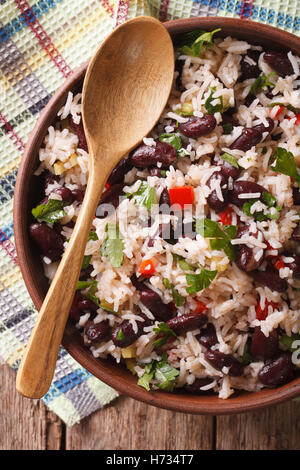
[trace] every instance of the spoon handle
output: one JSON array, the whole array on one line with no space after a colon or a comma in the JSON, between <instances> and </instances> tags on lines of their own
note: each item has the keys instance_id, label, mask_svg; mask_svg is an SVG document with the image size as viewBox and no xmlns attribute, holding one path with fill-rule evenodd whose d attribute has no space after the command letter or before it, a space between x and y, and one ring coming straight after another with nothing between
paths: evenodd
<instances>
[{"instance_id":1,"label":"spoon handle","mask_svg":"<svg viewBox=\"0 0 300 470\"><path fill-rule=\"evenodd\" d=\"M105 174L100 178L95 178L95 171L91 171L85 197L73 232L65 252L57 270L39 313L33 330L28 343L17 374L16 385L17 390L23 395L30 398L41 398L48 390L52 380L56 364L58 353L75 290L81 268L84 252L93 218L96 211L105 181Z\"/></svg>"}]
</instances>

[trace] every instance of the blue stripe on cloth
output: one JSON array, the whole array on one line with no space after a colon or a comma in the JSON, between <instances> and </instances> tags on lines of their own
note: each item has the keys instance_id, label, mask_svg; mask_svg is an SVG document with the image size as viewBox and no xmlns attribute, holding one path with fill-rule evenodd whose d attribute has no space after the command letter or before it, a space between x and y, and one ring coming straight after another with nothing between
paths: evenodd
<instances>
[{"instance_id":1,"label":"blue stripe on cloth","mask_svg":"<svg viewBox=\"0 0 300 470\"><path fill-rule=\"evenodd\" d=\"M268 8L255 5L255 2L253 3L251 14L251 19L256 20L262 21L266 22L271 25L294 30L295 31L300 31L300 17L291 15L291 14L279 12L271 8ZM200 3L204 5L217 6L219 10L225 10L230 13L234 13L238 15L241 13L242 1L226 0L194 0L194 3ZM248 11L246 5L245 9L246 13Z\"/></svg>"},{"instance_id":2,"label":"blue stripe on cloth","mask_svg":"<svg viewBox=\"0 0 300 470\"><path fill-rule=\"evenodd\" d=\"M9 38L13 36L18 32L20 32L23 28L27 26L27 23L24 15L21 14L15 18L1 28L0 29L0 43L5 42ZM34 21L34 14L36 18L40 18L41 16L49 11L49 9L55 8L57 3L61 3L62 0L39 0L37 3L31 6L31 11L26 11L27 20Z\"/></svg>"},{"instance_id":3,"label":"blue stripe on cloth","mask_svg":"<svg viewBox=\"0 0 300 470\"><path fill-rule=\"evenodd\" d=\"M93 376L88 371L81 369L76 369L75 371L70 373L63 377L59 380L54 380L48 392L43 398L43 400L46 404L50 402L59 395L63 394L77 386L87 380L87 378Z\"/></svg>"}]
</instances>

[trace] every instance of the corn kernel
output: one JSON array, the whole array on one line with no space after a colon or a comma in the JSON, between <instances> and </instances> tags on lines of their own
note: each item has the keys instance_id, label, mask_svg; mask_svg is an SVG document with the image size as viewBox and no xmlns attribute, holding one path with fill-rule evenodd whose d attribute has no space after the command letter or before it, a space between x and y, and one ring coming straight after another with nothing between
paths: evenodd
<instances>
[{"instance_id":1,"label":"corn kernel","mask_svg":"<svg viewBox=\"0 0 300 470\"><path fill-rule=\"evenodd\" d=\"M131 345L126 348L122 348L121 350L121 354L123 358L128 359L128 358L132 358L136 357L136 347L133 345Z\"/></svg>"},{"instance_id":2,"label":"corn kernel","mask_svg":"<svg viewBox=\"0 0 300 470\"><path fill-rule=\"evenodd\" d=\"M136 375L137 374L134 368L135 368L136 364L136 361L133 359L125 359L126 366L129 371L134 375Z\"/></svg>"},{"instance_id":3,"label":"corn kernel","mask_svg":"<svg viewBox=\"0 0 300 470\"><path fill-rule=\"evenodd\" d=\"M59 161L55 163L54 164L54 169L55 175L61 175L66 169L63 164L63 163Z\"/></svg>"},{"instance_id":4,"label":"corn kernel","mask_svg":"<svg viewBox=\"0 0 300 470\"><path fill-rule=\"evenodd\" d=\"M226 270L228 266L228 263L222 263L223 258L219 257L212 257L212 261L215 262L215 268L216 270L221 272Z\"/></svg>"},{"instance_id":5,"label":"corn kernel","mask_svg":"<svg viewBox=\"0 0 300 470\"><path fill-rule=\"evenodd\" d=\"M190 102L186 102L182 104L181 111L185 113L193 113L194 109L192 103Z\"/></svg>"},{"instance_id":6,"label":"corn kernel","mask_svg":"<svg viewBox=\"0 0 300 470\"><path fill-rule=\"evenodd\" d=\"M67 161L71 164L71 168L72 167L76 166L78 162L77 161L77 154L75 153L73 153L68 159Z\"/></svg>"}]
</instances>

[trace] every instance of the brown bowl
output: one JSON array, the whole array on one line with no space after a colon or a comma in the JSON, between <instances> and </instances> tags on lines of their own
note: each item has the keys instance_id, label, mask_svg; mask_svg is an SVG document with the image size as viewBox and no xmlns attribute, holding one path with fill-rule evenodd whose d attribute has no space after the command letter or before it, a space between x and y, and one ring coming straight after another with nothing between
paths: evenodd
<instances>
[{"instance_id":1,"label":"brown bowl","mask_svg":"<svg viewBox=\"0 0 300 470\"><path fill-rule=\"evenodd\" d=\"M223 400L212 394L202 395L193 395L185 393L179 393L149 392L137 385L137 379L126 369L110 360L103 360L95 359L87 348L83 346L79 331L69 322L66 327L62 344L71 355L85 368L95 376L124 394L136 399L158 407L189 413L214 415L236 413L262 408L293 398L300 394L300 377L277 389L264 389L258 392L238 392L227 400ZM28 229L31 209L37 202L37 191L35 178L33 174L38 165L38 151L47 132L48 127L54 122L58 111L65 101L68 91L76 92L81 89L87 65L84 64L63 84L45 108L38 120L28 141L18 173L14 201L14 228L16 245L20 266L26 285L36 307L39 311L48 287L48 283L44 275L40 258L29 238ZM300 38L279 29L247 20L211 17L209 18L195 18L171 21L165 24L175 43L180 34L194 29L213 30L219 27L223 29L219 35L224 36L229 35L256 44L285 51L291 50L300 57Z\"/></svg>"}]
</instances>

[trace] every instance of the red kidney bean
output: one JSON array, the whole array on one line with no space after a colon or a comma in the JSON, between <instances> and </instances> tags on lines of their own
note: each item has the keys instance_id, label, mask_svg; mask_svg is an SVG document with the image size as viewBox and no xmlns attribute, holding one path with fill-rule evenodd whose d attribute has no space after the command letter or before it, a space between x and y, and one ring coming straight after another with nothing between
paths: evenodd
<instances>
[{"instance_id":1,"label":"red kidney bean","mask_svg":"<svg viewBox=\"0 0 300 470\"><path fill-rule=\"evenodd\" d=\"M252 128L244 128L241 135L231 144L230 149L236 149L244 151L246 151L250 149L261 141L262 135L262 134L259 130Z\"/></svg>"},{"instance_id":2,"label":"red kidney bean","mask_svg":"<svg viewBox=\"0 0 300 470\"><path fill-rule=\"evenodd\" d=\"M132 169L133 165L131 159L132 158L122 158L112 171L108 179L108 184L112 185L123 182L125 174Z\"/></svg>"},{"instance_id":3,"label":"red kidney bean","mask_svg":"<svg viewBox=\"0 0 300 470\"><path fill-rule=\"evenodd\" d=\"M251 357L255 360L261 360L265 361L265 360L273 358L277 354L279 350L279 341L278 334L276 330L271 331L268 337L265 336L260 327L255 327L254 332L252 336L250 347L250 351Z\"/></svg>"},{"instance_id":4,"label":"red kidney bean","mask_svg":"<svg viewBox=\"0 0 300 470\"><path fill-rule=\"evenodd\" d=\"M82 202L84 198L84 193L85 195L84 191L77 189L73 190L72 189L72 193L74 200L81 203Z\"/></svg>"},{"instance_id":5,"label":"red kidney bean","mask_svg":"<svg viewBox=\"0 0 300 470\"><path fill-rule=\"evenodd\" d=\"M187 392L194 393L203 393L207 392L205 390L201 390L201 388L206 386L210 384L214 381L214 379L210 377L206 377L202 378L196 378L193 384L186 384L184 387L184 388Z\"/></svg>"},{"instance_id":6,"label":"red kidney bean","mask_svg":"<svg viewBox=\"0 0 300 470\"><path fill-rule=\"evenodd\" d=\"M62 188L57 188L52 191L51 194L54 193L59 195L62 199L62 201L67 203L71 205L74 200L74 197L70 189L69 189L65 187L60 187Z\"/></svg>"},{"instance_id":7,"label":"red kidney bean","mask_svg":"<svg viewBox=\"0 0 300 470\"><path fill-rule=\"evenodd\" d=\"M291 359L291 355L288 351L280 353L280 356L275 359L266 362L262 369L259 371L258 377L261 383L268 387L276 387L284 384L288 382L293 379L294 373L294 366Z\"/></svg>"},{"instance_id":8,"label":"red kidney bean","mask_svg":"<svg viewBox=\"0 0 300 470\"><path fill-rule=\"evenodd\" d=\"M98 323L96 323L93 321L88 321L85 326L84 329L84 333L86 337L87 343L98 343L106 339L108 339L110 333L110 329L109 322L105 320Z\"/></svg>"},{"instance_id":9,"label":"red kidney bean","mask_svg":"<svg viewBox=\"0 0 300 470\"><path fill-rule=\"evenodd\" d=\"M256 78L261 74L260 70L258 66L258 61L260 53L261 52L249 50L246 55L242 55L241 66L241 81L243 81L247 79ZM256 64L249 64L246 59L246 56L250 57L250 58L256 62Z\"/></svg>"},{"instance_id":10,"label":"red kidney bean","mask_svg":"<svg viewBox=\"0 0 300 470\"><path fill-rule=\"evenodd\" d=\"M76 291L72 303L69 313L70 318L76 322L78 322L83 312L82 311L79 307L79 303L82 299L83 298L82 294L78 291Z\"/></svg>"},{"instance_id":11,"label":"red kidney bean","mask_svg":"<svg viewBox=\"0 0 300 470\"><path fill-rule=\"evenodd\" d=\"M183 60L177 60L179 59L175 60L175 71L179 72L178 73L178 75L176 79L176 87L178 90L179 91L183 91L184 87L182 85L181 79L184 62Z\"/></svg>"},{"instance_id":12,"label":"red kidney bean","mask_svg":"<svg viewBox=\"0 0 300 470\"><path fill-rule=\"evenodd\" d=\"M285 266L292 270L294 279L295 278L300 279L300 256L298 255L285 253L281 255L285 257L293 258L293 261L291 262L284 262Z\"/></svg>"},{"instance_id":13,"label":"red kidney bean","mask_svg":"<svg viewBox=\"0 0 300 470\"><path fill-rule=\"evenodd\" d=\"M169 327L178 335L181 335L189 331L192 331L203 326L207 321L207 314L190 313L186 314L172 318L166 322Z\"/></svg>"},{"instance_id":14,"label":"red kidney bean","mask_svg":"<svg viewBox=\"0 0 300 470\"><path fill-rule=\"evenodd\" d=\"M221 353L220 351L208 349L204 354L205 359L216 369L221 371L225 367L229 368L228 375L231 376L241 376L243 373L243 365L235 358L229 354Z\"/></svg>"},{"instance_id":15,"label":"red kidney bean","mask_svg":"<svg viewBox=\"0 0 300 470\"><path fill-rule=\"evenodd\" d=\"M188 122L184 123L179 123L179 129L182 134L187 137L195 139L209 134L215 129L216 125L216 120L213 115L208 114L204 114L203 117L191 117Z\"/></svg>"},{"instance_id":16,"label":"red kidney bean","mask_svg":"<svg viewBox=\"0 0 300 470\"><path fill-rule=\"evenodd\" d=\"M165 304L163 303L159 294L148 288L146 288L140 291L140 299L142 303L146 306L154 316L156 320L163 321L161 322L166 322L174 316L174 311L170 308L169 304Z\"/></svg>"},{"instance_id":17,"label":"red kidney bean","mask_svg":"<svg viewBox=\"0 0 300 470\"><path fill-rule=\"evenodd\" d=\"M54 230L47 225L43 223L34 223L30 225L29 230L31 238L33 239L39 248L42 254L47 257L53 262L59 260L64 250L64 246L63 245L64 241L62 236Z\"/></svg>"},{"instance_id":18,"label":"red kidney bean","mask_svg":"<svg viewBox=\"0 0 300 470\"><path fill-rule=\"evenodd\" d=\"M82 297L78 302L78 307L82 312L89 311L95 312L98 310L99 306L94 302L88 298L84 296L82 296Z\"/></svg>"},{"instance_id":19,"label":"red kidney bean","mask_svg":"<svg viewBox=\"0 0 300 470\"><path fill-rule=\"evenodd\" d=\"M245 245L241 245L238 250L236 261L237 266L242 270L246 272L250 272L256 270L261 264L263 260L264 256L263 253L257 261L254 256L254 252L253 248L251 248Z\"/></svg>"},{"instance_id":20,"label":"red kidney bean","mask_svg":"<svg viewBox=\"0 0 300 470\"><path fill-rule=\"evenodd\" d=\"M138 291L142 291L143 290L148 289L146 285L144 284L143 279L142 277L136 278L138 277L134 274L133 274L130 279L133 285Z\"/></svg>"},{"instance_id":21,"label":"red kidney bean","mask_svg":"<svg viewBox=\"0 0 300 470\"><path fill-rule=\"evenodd\" d=\"M58 183L60 179L58 175L55 175L47 171L45 173L44 171L42 175L43 179L43 187L44 191L46 190L48 186L55 183L55 182Z\"/></svg>"},{"instance_id":22,"label":"red kidney bean","mask_svg":"<svg viewBox=\"0 0 300 470\"><path fill-rule=\"evenodd\" d=\"M271 268L266 269L268 270L262 271L256 270L249 273L253 279L256 283L261 284L269 288L273 291L281 292L285 292L288 288L288 284L286 280L281 278L280 277L278 273L278 272Z\"/></svg>"},{"instance_id":23,"label":"red kidney bean","mask_svg":"<svg viewBox=\"0 0 300 470\"><path fill-rule=\"evenodd\" d=\"M102 193L99 204L110 204L116 209L119 205L121 196L125 193L123 193L124 183L120 183L112 186L107 189ZM99 218L103 218L109 215L109 211L104 210L100 212L98 211L97 215Z\"/></svg>"},{"instance_id":24,"label":"red kidney bean","mask_svg":"<svg viewBox=\"0 0 300 470\"><path fill-rule=\"evenodd\" d=\"M79 140L79 142L78 147L81 148L87 152L88 152L88 148L84 130L82 120L81 120L79 124L74 123L74 122L71 116L70 121L70 126L77 136Z\"/></svg>"},{"instance_id":25,"label":"red kidney bean","mask_svg":"<svg viewBox=\"0 0 300 470\"><path fill-rule=\"evenodd\" d=\"M268 52L265 52L263 58L266 63L273 69L274 69L277 74L284 77L287 75L291 75L295 72L294 71L293 67L286 53L284 53L276 51L272 51Z\"/></svg>"},{"instance_id":26,"label":"red kidney bean","mask_svg":"<svg viewBox=\"0 0 300 470\"><path fill-rule=\"evenodd\" d=\"M261 140L264 132L269 132L269 133L273 130L274 126L274 121L268 117L269 126L265 126L262 124L257 125L251 128L246 127L242 130L242 134L231 144L230 149L236 149L246 151L250 149L254 146L258 144Z\"/></svg>"},{"instance_id":27,"label":"red kidney bean","mask_svg":"<svg viewBox=\"0 0 300 470\"><path fill-rule=\"evenodd\" d=\"M219 160L214 160L214 165L220 166L221 168L221 172L224 176L228 178L231 177L234 179L238 178L241 172L241 168L240 167L236 168L228 162L224 160L221 158L217 159Z\"/></svg>"},{"instance_id":28,"label":"red kidney bean","mask_svg":"<svg viewBox=\"0 0 300 470\"><path fill-rule=\"evenodd\" d=\"M216 331L214 326L212 323L208 323L206 327L206 328L201 329L201 330L200 334L196 337L200 344L206 347L206 348L210 348L216 344L218 343L218 341Z\"/></svg>"},{"instance_id":29,"label":"red kidney bean","mask_svg":"<svg viewBox=\"0 0 300 470\"><path fill-rule=\"evenodd\" d=\"M250 248L249 246L245 245L240 245L238 248L238 252L236 260L236 263L241 270L248 272L255 270L259 267L263 260L264 256L264 251L258 260L255 259L255 253L254 248ZM239 228L235 238L240 238L245 235L251 235L257 239L260 232L259 230L255 233L250 233L250 226L246 225Z\"/></svg>"},{"instance_id":30,"label":"red kidney bean","mask_svg":"<svg viewBox=\"0 0 300 470\"><path fill-rule=\"evenodd\" d=\"M119 347L124 348L129 346L135 342L143 333L144 327L152 324L153 322L143 314L139 313L139 316L143 317L145 321L144 322L138 321L136 323L138 328L136 333L134 330L132 324L129 320L125 320L120 324L113 328L112 333L112 340L115 345Z\"/></svg>"},{"instance_id":31,"label":"red kidney bean","mask_svg":"<svg viewBox=\"0 0 300 470\"><path fill-rule=\"evenodd\" d=\"M292 239L295 241L299 242L300 240L300 229L299 225L297 225L294 230L292 234Z\"/></svg>"},{"instance_id":32,"label":"red kidney bean","mask_svg":"<svg viewBox=\"0 0 300 470\"><path fill-rule=\"evenodd\" d=\"M300 205L300 188L298 187L294 187L293 190L293 201L294 205Z\"/></svg>"},{"instance_id":33,"label":"red kidney bean","mask_svg":"<svg viewBox=\"0 0 300 470\"><path fill-rule=\"evenodd\" d=\"M150 167L158 163L162 163L162 168L168 168L176 159L176 151L174 147L168 143L164 142L157 141L155 146L150 146L143 144L133 151L131 157L131 161L134 166L141 169Z\"/></svg>"},{"instance_id":34,"label":"red kidney bean","mask_svg":"<svg viewBox=\"0 0 300 470\"><path fill-rule=\"evenodd\" d=\"M207 200L209 207L217 213L223 212L226 208L228 204L228 192L227 185L228 179L221 171L217 171L212 174L207 183L208 186L211 187L214 181L219 180L222 194L223 198L223 201L218 198L217 191L213 190L208 196ZM222 187L226 185L226 188Z\"/></svg>"},{"instance_id":35,"label":"red kidney bean","mask_svg":"<svg viewBox=\"0 0 300 470\"><path fill-rule=\"evenodd\" d=\"M231 203L239 207L242 207L244 203L250 200L248 199L239 198L239 196L245 193L260 193L260 197L258 199L262 200L262 195L264 192L269 193L264 187L254 182L245 180L238 180L233 183L233 189L229 193L229 199Z\"/></svg>"},{"instance_id":36,"label":"red kidney bean","mask_svg":"<svg viewBox=\"0 0 300 470\"><path fill-rule=\"evenodd\" d=\"M253 126L252 130L253 129L258 130L262 134L265 132L271 133L274 128L274 121L270 118L265 119L268 121L268 126L265 126L263 123Z\"/></svg>"},{"instance_id":37,"label":"red kidney bean","mask_svg":"<svg viewBox=\"0 0 300 470\"><path fill-rule=\"evenodd\" d=\"M165 205L166 206L170 207L171 205L170 199L169 192L167 188L164 188L160 196L159 202L159 206Z\"/></svg>"}]
</instances>

